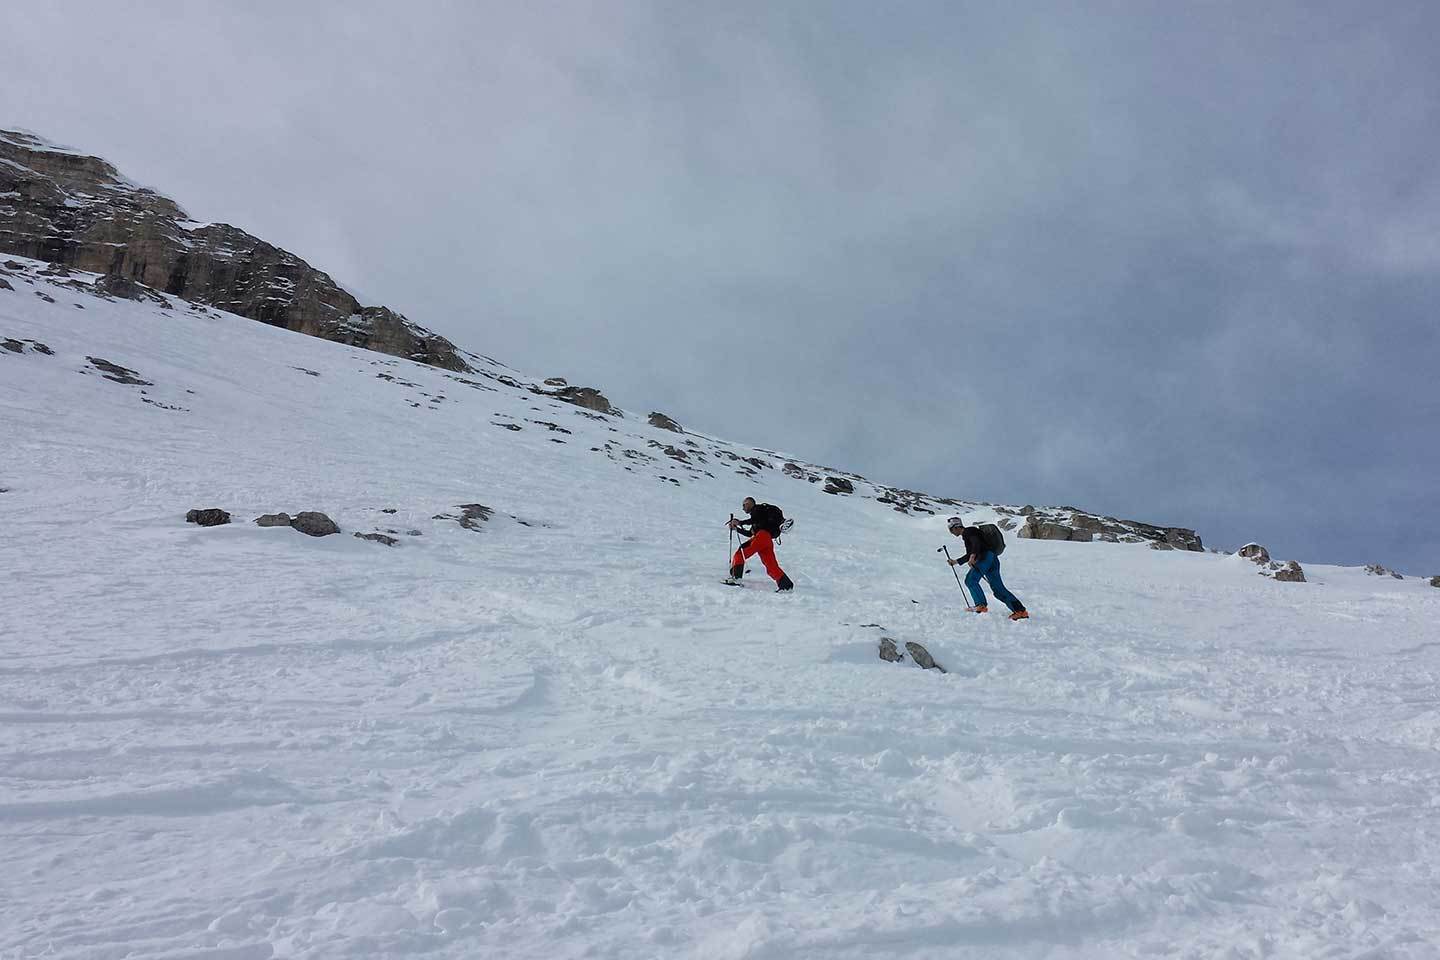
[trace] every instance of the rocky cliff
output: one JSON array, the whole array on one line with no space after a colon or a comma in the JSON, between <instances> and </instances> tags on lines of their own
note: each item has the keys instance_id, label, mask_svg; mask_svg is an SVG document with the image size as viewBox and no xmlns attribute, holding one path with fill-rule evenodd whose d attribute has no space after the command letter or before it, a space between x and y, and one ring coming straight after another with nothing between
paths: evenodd
<instances>
[{"instance_id":1,"label":"rocky cliff","mask_svg":"<svg viewBox=\"0 0 1440 960\"><path fill-rule=\"evenodd\" d=\"M228 224L193 222L175 202L124 178L107 161L57 147L28 132L0 131L0 253L21 256L133 281L170 294L304 334L390 354L452 371L467 372L472 369L452 343L383 306L363 306L329 277L300 258Z\"/></svg>"}]
</instances>

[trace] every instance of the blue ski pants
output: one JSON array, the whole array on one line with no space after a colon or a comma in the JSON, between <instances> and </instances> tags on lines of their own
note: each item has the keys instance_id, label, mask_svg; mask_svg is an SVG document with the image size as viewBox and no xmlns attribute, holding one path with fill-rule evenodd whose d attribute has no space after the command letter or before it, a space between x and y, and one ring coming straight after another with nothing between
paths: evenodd
<instances>
[{"instance_id":1,"label":"blue ski pants","mask_svg":"<svg viewBox=\"0 0 1440 960\"><path fill-rule=\"evenodd\" d=\"M965 583L968 588L976 606L987 604L986 597L980 585L981 578L988 582L997 599L1005 604L1013 611L1024 610L1024 605L1004 585L1001 577L999 560L993 552L986 552L969 571L965 578Z\"/></svg>"}]
</instances>

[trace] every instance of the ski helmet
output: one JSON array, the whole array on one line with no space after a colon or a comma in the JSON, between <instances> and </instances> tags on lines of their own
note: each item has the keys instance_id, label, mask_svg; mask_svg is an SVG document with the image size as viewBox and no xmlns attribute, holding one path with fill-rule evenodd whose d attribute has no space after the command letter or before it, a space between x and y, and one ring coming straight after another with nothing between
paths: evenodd
<instances>
[{"instance_id":1,"label":"ski helmet","mask_svg":"<svg viewBox=\"0 0 1440 960\"><path fill-rule=\"evenodd\" d=\"M964 522L962 518L958 516L952 516L947 521L947 528L951 530L964 527Z\"/></svg>"}]
</instances>

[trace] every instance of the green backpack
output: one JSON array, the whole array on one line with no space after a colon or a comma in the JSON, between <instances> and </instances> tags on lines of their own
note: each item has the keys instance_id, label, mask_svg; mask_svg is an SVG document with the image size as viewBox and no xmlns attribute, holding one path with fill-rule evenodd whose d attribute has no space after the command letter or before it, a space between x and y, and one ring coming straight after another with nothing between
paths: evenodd
<instances>
[{"instance_id":1,"label":"green backpack","mask_svg":"<svg viewBox=\"0 0 1440 960\"><path fill-rule=\"evenodd\" d=\"M998 557L1004 552L1006 545L1003 533L995 524L983 524L978 527L982 540L988 548Z\"/></svg>"}]
</instances>

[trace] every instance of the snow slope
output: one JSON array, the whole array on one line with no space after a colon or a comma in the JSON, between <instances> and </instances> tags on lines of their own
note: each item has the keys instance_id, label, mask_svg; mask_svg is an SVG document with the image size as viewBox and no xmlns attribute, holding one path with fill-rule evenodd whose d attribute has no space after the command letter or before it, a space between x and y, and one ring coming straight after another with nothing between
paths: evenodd
<instances>
[{"instance_id":1,"label":"snow slope","mask_svg":"<svg viewBox=\"0 0 1440 960\"><path fill-rule=\"evenodd\" d=\"M582 957L1427 958L1440 956L1440 589L1341 568L1307 566L1310 584L1274 583L1234 556L1015 539L1003 558L1007 583L1035 612L1029 623L968 614L935 548L950 541L940 522L784 476L774 454L588 413L485 376L466 385L444 372L279 330L202 307L101 301L76 284L13 277L0 296L0 338L43 342L53 353L0 351L0 908L0 957ZM776 596L756 564L744 589L723 587L725 520L745 494L779 503L798 523L778 553L798 590ZM248 522L266 512L324 510L345 532L322 540ZM948 674L878 660L881 635L924 642ZM182 522L190 507L227 508L234 524L204 529ZM107 381L88 357L130 368L150 387ZM496 512L472 531L452 518L473 502ZM660 450L688 439L705 462L688 467ZM351 533L396 530L394 548ZM773 464L737 476L735 456Z\"/></svg>"}]
</instances>

